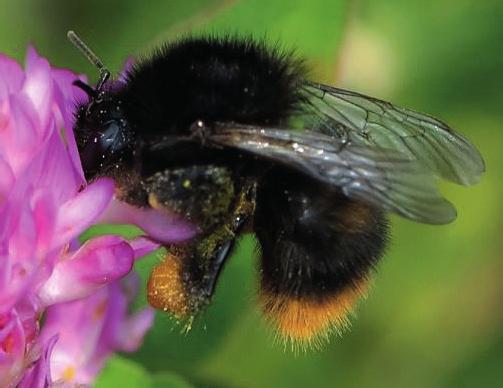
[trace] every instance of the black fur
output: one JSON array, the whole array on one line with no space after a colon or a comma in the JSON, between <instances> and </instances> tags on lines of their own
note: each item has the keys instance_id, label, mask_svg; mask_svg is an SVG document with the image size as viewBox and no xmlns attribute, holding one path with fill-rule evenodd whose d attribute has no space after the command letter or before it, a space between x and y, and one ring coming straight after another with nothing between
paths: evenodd
<instances>
[{"instance_id":1,"label":"black fur","mask_svg":"<svg viewBox=\"0 0 503 388\"><path fill-rule=\"evenodd\" d=\"M348 199L337 191L307 176L234 150L205 147L204 143L191 140L191 126L198 119L210 125L214 122L280 126L299 110L304 102L300 90L304 75L303 65L292 55L248 39L226 38L188 38L159 49L152 57L137 64L128 74L126 84L117 89L107 89L100 98L80 107L75 131L81 155L93 154L98 159L83 158L87 178L112 174L123 187L124 199L136 205L148 206L147 198L152 194L166 206L182 210L202 228L201 234L187 246L183 279L187 279L193 306L202 306L214 287L201 281L210 267L215 280L233 241L242 230L241 223L252 218L253 208L256 203L253 226L262 248L262 286L275 294L321 298L328 293L333 294L366 277L383 252L386 238L386 221L380 212ZM206 176L202 170L211 168L215 171L225 170L233 183L233 196L226 208L228 213L215 215L209 223L201 219L202 215L211 213L226 196L204 194L204 204L193 204L196 196L187 198L188 193L199 188L185 185L185 177L192 186ZM112 125L120 129L128 144L123 144L116 135L114 147L109 147L110 131L105 134L105 127ZM148 146L163 137L176 138L172 146L154 152ZM253 192L242 204L238 198L245 191ZM212 189L205 177L205 194Z\"/></svg>"},{"instance_id":2,"label":"black fur","mask_svg":"<svg viewBox=\"0 0 503 388\"><path fill-rule=\"evenodd\" d=\"M351 286L357 286L359 281L364 280L382 255L387 237L387 223L382 213L363 204L351 200L334 190L307 176L281 168L275 168L268 173L258 191L254 229L262 249L261 270L262 287L270 293L303 298L323 299L342 291Z\"/></svg>"},{"instance_id":3,"label":"black fur","mask_svg":"<svg viewBox=\"0 0 503 388\"><path fill-rule=\"evenodd\" d=\"M190 125L200 119L206 122L235 122L245 124L278 124L289 117L297 108L302 99L298 86L304 75L302 64L292 54L276 49L267 48L263 43L258 43L250 39L228 38L189 38L160 48L151 58L136 65L129 73L127 87L119 93L119 98L126 102L125 107L127 117L138 131L163 134L167 132L185 134Z\"/></svg>"}]
</instances>

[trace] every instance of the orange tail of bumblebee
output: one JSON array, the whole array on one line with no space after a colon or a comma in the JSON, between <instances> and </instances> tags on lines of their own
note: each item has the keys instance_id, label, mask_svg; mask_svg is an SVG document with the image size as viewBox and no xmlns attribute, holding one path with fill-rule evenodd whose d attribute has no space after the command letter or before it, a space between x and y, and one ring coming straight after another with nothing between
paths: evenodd
<instances>
[{"instance_id":1,"label":"orange tail of bumblebee","mask_svg":"<svg viewBox=\"0 0 503 388\"><path fill-rule=\"evenodd\" d=\"M358 300L366 293L368 281L385 249L387 238L387 221L382 212L364 203L349 199L336 190L328 189L320 183L301 176L295 172L276 169L271 172L271 176L258 190L256 211L254 217L254 229L261 247L260 271L261 283L260 300L265 317L276 327L279 335L296 346L319 346L331 331L339 332L349 325L348 317Z\"/></svg>"},{"instance_id":2,"label":"orange tail of bumblebee","mask_svg":"<svg viewBox=\"0 0 503 388\"><path fill-rule=\"evenodd\" d=\"M274 326L279 337L295 346L302 348L319 346L326 342L330 333L335 332L340 333L349 326L349 317L359 299L366 295L367 283L363 282L356 285L348 287L342 291L332 294L328 294L321 297L299 297L283 294L275 294L264 290L260 296L260 304L266 320Z\"/></svg>"}]
</instances>

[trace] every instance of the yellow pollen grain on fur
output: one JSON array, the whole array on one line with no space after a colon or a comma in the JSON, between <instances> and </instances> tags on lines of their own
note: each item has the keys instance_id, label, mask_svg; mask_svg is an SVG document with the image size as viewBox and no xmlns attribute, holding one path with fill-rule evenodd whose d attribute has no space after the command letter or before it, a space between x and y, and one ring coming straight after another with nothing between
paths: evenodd
<instances>
[{"instance_id":1,"label":"yellow pollen grain on fur","mask_svg":"<svg viewBox=\"0 0 503 388\"><path fill-rule=\"evenodd\" d=\"M162 262L155 267L150 276L147 287L147 298L150 305L157 309L172 313L176 317L180 319L185 317L189 314L188 299L181 276L181 260L173 254L167 254Z\"/></svg>"},{"instance_id":2,"label":"yellow pollen grain on fur","mask_svg":"<svg viewBox=\"0 0 503 388\"><path fill-rule=\"evenodd\" d=\"M152 193L148 195L148 203L150 207L157 210L168 214L172 214L172 212L164 205L160 202L156 195Z\"/></svg>"},{"instance_id":3,"label":"yellow pollen grain on fur","mask_svg":"<svg viewBox=\"0 0 503 388\"><path fill-rule=\"evenodd\" d=\"M148 202L150 206L151 207L155 209L160 209L161 207L161 205L157 198L154 194L149 194L148 197Z\"/></svg>"}]
</instances>

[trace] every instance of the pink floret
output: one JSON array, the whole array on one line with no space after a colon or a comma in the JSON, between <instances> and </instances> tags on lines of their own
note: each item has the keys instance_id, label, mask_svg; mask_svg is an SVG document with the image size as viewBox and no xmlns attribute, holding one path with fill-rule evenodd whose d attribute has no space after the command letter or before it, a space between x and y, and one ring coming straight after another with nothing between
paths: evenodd
<instances>
[{"instance_id":1,"label":"pink floret","mask_svg":"<svg viewBox=\"0 0 503 388\"><path fill-rule=\"evenodd\" d=\"M115 351L135 351L154 320L152 309L146 309L130 315L127 308L136 292L136 274L131 270L135 259L158 248L158 241L177 241L191 237L195 232L194 227L181 220L134 209L113 200L114 182L105 178L86 184L72 129L76 101L84 101L85 95L71 83L77 78L84 79L68 70L51 68L47 60L39 56L34 48L28 48L25 71L14 61L0 53L0 386L42 387L53 383L74 385L91 383L109 356ZM83 231L100 220L113 221L131 222L144 227L151 237L128 241L118 236L103 236L90 240L80 247L77 238Z\"/></svg>"}]
</instances>

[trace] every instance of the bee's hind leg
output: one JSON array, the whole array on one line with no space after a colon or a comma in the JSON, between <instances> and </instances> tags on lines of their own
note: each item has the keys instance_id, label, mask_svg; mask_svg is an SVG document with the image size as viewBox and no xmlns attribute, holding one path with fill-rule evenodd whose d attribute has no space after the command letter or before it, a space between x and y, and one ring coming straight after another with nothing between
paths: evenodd
<instances>
[{"instance_id":1,"label":"bee's hind leg","mask_svg":"<svg viewBox=\"0 0 503 388\"><path fill-rule=\"evenodd\" d=\"M253 213L255 204L255 186L251 183L243 185L235 197L226 217L221 218L219 222L206 229L197 237L185 244L168 248L168 253L163 262L154 268L148 283L148 301L154 307L171 313L178 319L190 318L207 305L213 296L218 278L227 259L231 255L236 239L250 219Z\"/></svg>"}]
</instances>

